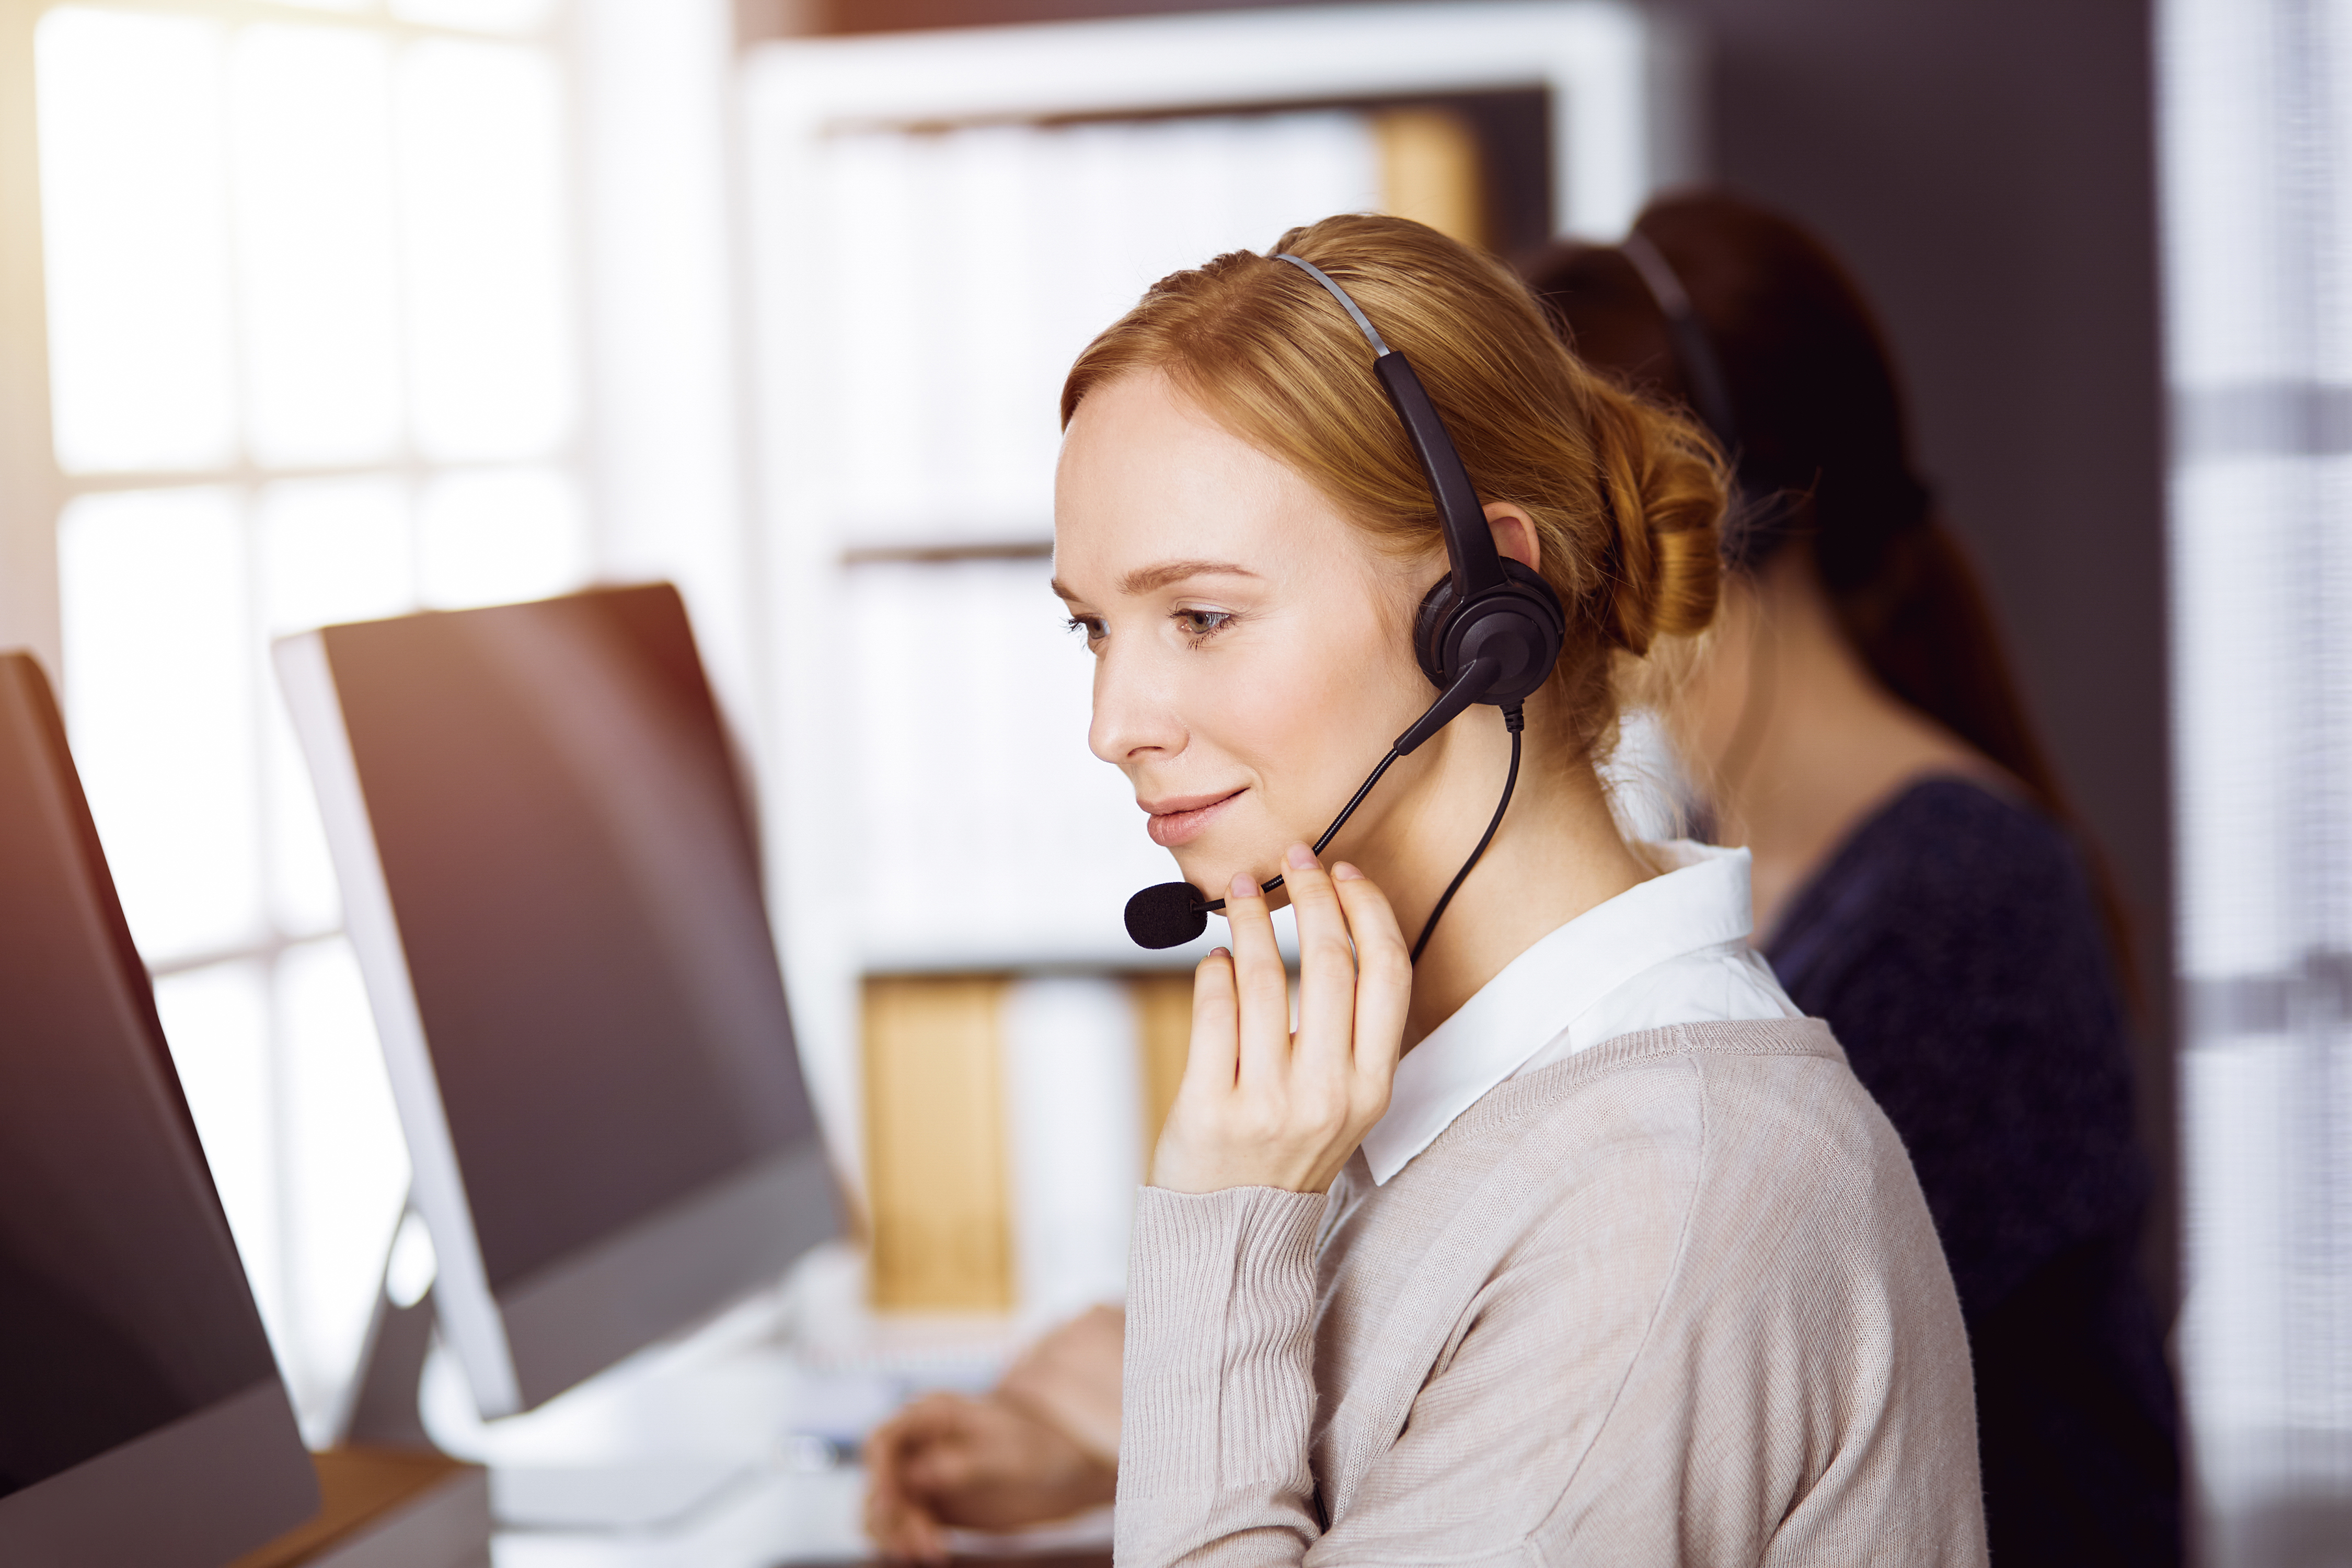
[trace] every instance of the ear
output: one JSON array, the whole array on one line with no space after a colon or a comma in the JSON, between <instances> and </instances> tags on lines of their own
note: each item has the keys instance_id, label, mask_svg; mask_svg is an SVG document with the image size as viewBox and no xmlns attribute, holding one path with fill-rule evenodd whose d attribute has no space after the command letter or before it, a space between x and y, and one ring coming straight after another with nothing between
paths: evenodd
<instances>
[{"instance_id":1,"label":"ear","mask_svg":"<svg viewBox=\"0 0 2352 1568\"><path fill-rule=\"evenodd\" d=\"M1540 569L1540 544L1534 520L1527 510L1513 502L1490 502L1484 507L1484 515L1490 528L1496 549L1501 555L1533 569Z\"/></svg>"}]
</instances>

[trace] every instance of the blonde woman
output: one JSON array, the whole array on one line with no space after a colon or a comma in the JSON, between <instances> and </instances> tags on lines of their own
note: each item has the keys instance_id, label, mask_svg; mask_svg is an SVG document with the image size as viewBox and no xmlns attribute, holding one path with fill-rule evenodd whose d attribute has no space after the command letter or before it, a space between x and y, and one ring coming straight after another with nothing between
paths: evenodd
<instances>
[{"instance_id":1,"label":"blonde woman","mask_svg":"<svg viewBox=\"0 0 2352 1568\"><path fill-rule=\"evenodd\" d=\"M1138 1207L1125 1331L1115 1525L1120 1563L1466 1562L1980 1563L1984 1552L1967 1352L1950 1279L1903 1150L1821 1023L1801 1018L1745 942L1750 921L1745 852L1624 841L1596 775L1625 684L1706 628L1715 608L1721 470L1694 427L1586 372L1507 270L1424 227L1397 219L1339 217L1165 279L1084 353L1067 381L1056 509L1056 586L1097 657L1092 750L1122 771L1186 880L1223 899L1231 942L1199 966L1189 1065ZM1368 328L1410 358L1464 458L1497 550L1549 584L1567 622L1557 668L1525 702L1524 763L1492 843L1431 926L1502 790L1515 743L1496 709L1475 706L1390 770L1322 858L1307 843L1436 695L1412 648L1416 606L1447 568L1428 482L1375 374ZM925 1461L904 1426L877 1439L877 1529L899 1551L939 1545L904 1477ZM1295 1030L1265 882L1297 909L1302 961Z\"/></svg>"}]
</instances>

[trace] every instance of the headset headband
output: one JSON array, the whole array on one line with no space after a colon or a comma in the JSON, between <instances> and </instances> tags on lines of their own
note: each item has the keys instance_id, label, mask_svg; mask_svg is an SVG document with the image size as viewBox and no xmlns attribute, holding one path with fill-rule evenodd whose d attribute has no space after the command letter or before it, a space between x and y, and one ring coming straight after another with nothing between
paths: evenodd
<instances>
[{"instance_id":1,"label":"headset headband","mask_svg":"<svg viewBox=\"0 0 2352 1568\"><path fill-rule=\"evenodd\" d=\"M1320 268L1295 254L1284 252L1274 258L1298 268L1333 295L1375 351L1375 373L1403 423L1434 499L1459 603L1507 581L1478 498L1448 432L1403 353L1391 348L1346 290Z\"/></svg>"},{"instance_id":2,"label":"headset headband","mask_svg":"<svg viewBox=\"0 0 2352 1568\"><path fill-rule=\"evenodd\" d=\"M1632 231L1619 243L1618 249L1633 268L1665 319L1693 407L1727 457L1736 457L1738 433L1727 382L1708 333L1675 270L1653 243L1638 231Z\"/></svg>"},{"instance_id":3,"label":"headset headband","mask_svg":"<svg viewBox=\"0 0 2352 1568\"><path fill-rule=\"evenodd\" d=\"M1344 289L1318 267L1295 254L1278 253L1276 259L1292 264L1307 273L1334 296L1373 347L1377 357L1383 357L1392 353L1364 313Z\"/></svg>"}]
</instances>

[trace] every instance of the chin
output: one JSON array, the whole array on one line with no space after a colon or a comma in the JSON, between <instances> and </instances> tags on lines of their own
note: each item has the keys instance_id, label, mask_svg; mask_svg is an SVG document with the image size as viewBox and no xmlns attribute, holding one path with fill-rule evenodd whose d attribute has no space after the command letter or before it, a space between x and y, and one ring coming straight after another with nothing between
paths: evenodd
<instances>
[{"instance_id":1,"label":"chin","mask_svg":"<svg viewBox=\"0 0 2352 1568\"><path fill-rule=\"evenodd\" d=\"M1256 853L1244 849L1222 849L1203 844L1193 844L1173 852L1181 877L1213 899L1223 898L1234 874L1245 872L1262 885L1283 869L1281 847Z\"/></svg>"},{"instance_id":2,"label":"chin","mask_svg":"<svg viewBox=\"0 0 2352 1568\"><path fill-rule=\"evenodd\" d=\"M1223 885L1231 879L1232 872L1228 871L1213 885L1211 879L1215 875L1215 868L1223 863L1220 858L1199 853L1171 851L1178 877L1198 889L1204 889L1211 898L1223 897Z\"/></svg>"},{"instance_id":3,"label":"chin","mask_svg":"<svg viewBox=\"0 0 2352 1568\"><path fill-rule=\"evenodd\" d=\"M1225 888L1235 872L1248 868L1235 854L1220 851L1205 844L1194 843L1169 851L1175 863L1179 876L1213 899L1223 897Z\"/></svg>"}]
</instances>

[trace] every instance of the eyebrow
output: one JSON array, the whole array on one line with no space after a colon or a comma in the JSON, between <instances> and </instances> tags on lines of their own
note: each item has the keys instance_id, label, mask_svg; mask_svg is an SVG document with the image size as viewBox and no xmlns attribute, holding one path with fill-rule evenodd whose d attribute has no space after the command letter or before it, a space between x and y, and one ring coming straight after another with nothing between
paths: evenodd
<instances>
[{"instance_id":1,"label":"eyebrow","mask_svg":"<svg viewBox=\"0 0 2352 1568\"><path fill-rule=\"evenodd\" d=\"M1130 596L1149 593L1176 582L1201 575L1232 575L1257 578L1259 574L1237 563L1210 560L1180 560L1136 569L1125 574L1118 583L1120 594ZM1052 583L1053 591L1066 602L1080 597L1057 579Z\"/></svg>"}]
</instances>

